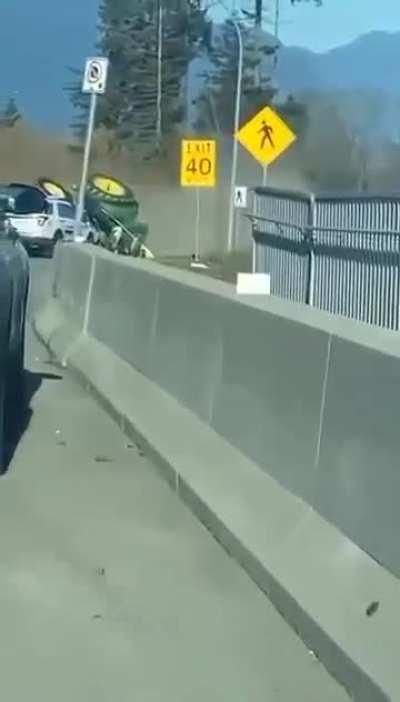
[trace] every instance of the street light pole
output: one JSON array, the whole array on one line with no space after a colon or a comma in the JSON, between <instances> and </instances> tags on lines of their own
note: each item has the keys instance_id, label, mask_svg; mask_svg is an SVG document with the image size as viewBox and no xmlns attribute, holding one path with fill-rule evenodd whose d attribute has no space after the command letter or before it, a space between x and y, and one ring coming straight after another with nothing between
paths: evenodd
<instances>
[{"instance_id":1,"label":"street light pole","mask_svg":"<svg viewBox=\"0 0 400 702\"><path fill-rule=\"evenodd\" d=\"M279 40L280 28L280 0L275 0L275 8L274 29L274 33L275 39Z\"/></svg>"},{"instance_id":2,"label":"street light pole","mask_svg":"<svg viewBox=\"0 0 400 702\"><path fill-rule=\"evenodd\" d=\"M156 111L157 115L156 120L157 145L160 149L162 138L162 71L163 49L163 11L162 0L158 0L157 17L157 106Z\"/></svg>"},{"instance_id":3,"label":"street light pole","mask_svg":"<svg viewBox=\"0 0 400 702\"><path fill-rule=\"evenodd\" d=\"M232 252L233 246L235 209L234 211L234 196L237 174L238 143L236 137L240 124L240 109L242 86L243 64L243 40L241 32L240 25L236 20L231 20L237 34L239 51L238 56L238 66L236 92L235 105L234 128L233 143L232 160L229 207L228 240L228 253Z\"/></svg>"},{"instance_id":4,"label":"street light pole","mask_svg":"<svg viewBox=\"0 0 400 702\"><path fill-rule=\"evenodd\" d=\"M274 56L273 61L273 68L276 69L278 62L278 49L280 29L280 0L275 0L275 6L274 29L274 36L276 40L276 47Z\"/></svg>"},{"instance_id":5,"label":"street light pole","mask_svg":"<svg viewBox=\"0 0 400 702\"><path fill-rule=\"evenodd\" d=\"M262 23L263 5L263 0L256 0L255 5L255 24L256 26L261 27Z\"/></svg>"}]
</instances>

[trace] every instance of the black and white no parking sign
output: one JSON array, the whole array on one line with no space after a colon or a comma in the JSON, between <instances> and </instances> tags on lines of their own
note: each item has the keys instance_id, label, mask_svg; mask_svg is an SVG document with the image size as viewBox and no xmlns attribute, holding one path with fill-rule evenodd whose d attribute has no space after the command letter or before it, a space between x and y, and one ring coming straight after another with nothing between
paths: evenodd
<instances>
[{"instance_id":1,"label":"black and white no parking sign","mask_svg":"<svg viewBox=\"0 0 400 702\"><path fill-rule=\"evenodd\" d=\"M85 93L90 93L101 94L105 93L107 80L109 62L107 58L101 57L95 57L87 59L84 76L82 91Z\"/></svg>"}]
</instances>

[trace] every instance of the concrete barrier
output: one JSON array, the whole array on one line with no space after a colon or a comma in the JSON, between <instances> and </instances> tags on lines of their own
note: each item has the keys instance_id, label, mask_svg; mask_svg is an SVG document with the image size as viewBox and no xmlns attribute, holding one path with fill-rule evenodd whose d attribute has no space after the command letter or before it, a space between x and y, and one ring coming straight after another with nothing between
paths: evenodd
<instances>
[{"instance_id":1,"label":"concrete barrier","mask_svg":"<svg viewBox=\"0 0 400 702\"><path fill-rule=\"evenodd\" d=\"M81 328L84 322L93 261L91 257L80 255L80 251L74 247L68 248L68 255L64 255L66 252L63 247L58 247L56 252L55 263L57 272L56 279L55 291L69 318L77 327Z\"/></svg>"},{"instance_id":2,"label":"concrete barrier","mask_svg":"<svg viewBox=\"0 0 400 702\"><path fill-rule=\"evenodd\" d=\"M400 552L396 545L400 514L396 507L400 439L395 420L400 372L400 356L397 335L272 298L236 299L234 287L188 273L164 268L153 262L124 260L94 249L62 246L56 271L55 296L34 322L42 339L83 378L126 431L146 445L182 498L249 573L327 667L360 701L400 699L396 660L400 637L393 612L399 605Z\"/></svg>"},{"instance_id":3,"label":"concrete barrier","mask_svg":"<svg viewBox=\"0 0 400 702\"><path fill-rule=\"evenodd\" d=\"M400 518L399 502L400 496L400 441L399 420L400 398L400 340L397 333L380 334L371 330L371 340L375 336L381 340L373 349L349 339L334 337L332 341L318 472L315 506L327 519L336 524L354 541L399 577L400 573L400 549L399 540Z\"/></svg>"},{"instance_id":4,"label":"concrete barrier","mask_svg":"<svg viewBox=\"0 0 400 702\"><path fill-rule=\"evenodd\" d=\"M48 344L51 344L53 351L63 363L87 325L96 259L91 256L82 256L77 247L61 245L56 248L54 261L55 275L53 285L53 296L46 308L42 312L41 322Z\"/></svg>"}]
</instances>

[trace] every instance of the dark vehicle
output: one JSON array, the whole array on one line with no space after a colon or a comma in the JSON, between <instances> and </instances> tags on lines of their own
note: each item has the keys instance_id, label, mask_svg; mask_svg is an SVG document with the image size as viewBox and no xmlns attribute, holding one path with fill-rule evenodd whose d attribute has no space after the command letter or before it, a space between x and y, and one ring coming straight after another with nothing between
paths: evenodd
<instances>
[{"instance_id":1,"label":"dark vehicle","mask_svg":"<svg viewBox=\"0 0 400 702\"><path fill-rule=\"evenodd\" d=\"M26 312L29 289L29 259L16 231L11 225L6 213L8 205L7 198L0 198L0 474L5 471L5 416L17 415L23 406L24 392L24 359Z\"/></svg>"}]
</instances>

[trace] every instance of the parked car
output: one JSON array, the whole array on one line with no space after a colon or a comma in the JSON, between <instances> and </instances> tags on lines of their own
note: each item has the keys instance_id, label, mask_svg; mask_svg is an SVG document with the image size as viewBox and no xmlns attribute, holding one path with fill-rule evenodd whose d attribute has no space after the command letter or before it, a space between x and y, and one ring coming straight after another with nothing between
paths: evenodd
<instances>
[{"instance_id":1,"label":"parked car","mask_svg":"<svg viewBox=\"0 0 400 702\"><path fill-rule=\"evenodd\" d=\"M16 417L23 406L24 396L23 376L24 364L26 312L30 277L28 256L15 230L6 215L6 202L0 200L0 473L4 472L6 459L5 452L5 418Z\"/></svg>"},{"instance_id":2,"label":"parked car","mask_svg":"<svg viewBox=\"0 0 400 702\"><path fill-rule=\"evenodd\" d=\"M67 201L51 197L46 197L43 211L18 214L14 212L10 212L10 221L19 233L22 241L28 251L36 251L51 257L58 241L71 242L89 242L98 243L99 234L96 228L92 226L86 213L84 213L79 236L74 236L76 210L74 205Z\"/></svg>"},{"instance_id":3,"label":"parked car","mask_svg":"<svg viewBox=\"0 0 400 702\"><path fill-rule=\"evenodd\" d=\"M96 245L100 243L100 232L94 223L90 221L87 212L84 211L81 222L79 234L75 234L76 207L73 203L66 201L48 198L49 202L52 202L57 211L58 221L61 222L61 228L64 234L63 239L66 241L72 241L76 243L92 243Z\"/></svg>"},{"instance_id":4,"label":"parked car","mask_svg":"<svg viewBox=\"0 0 400 702\"><path fill-rule=\"evenodd\" d=\"M83 214L79 233L75 235L76 202L78 190L77 186L72 186L71 191L60 183L44 176L37 179L38 188L45 194L49 202L54 202L59 211L58 214L65 224L64 233L64 240L79 243L90 243L99 244L101 240L101 233L94 220L90 220L86 210Z\"/></svg>"}]
</instances>

